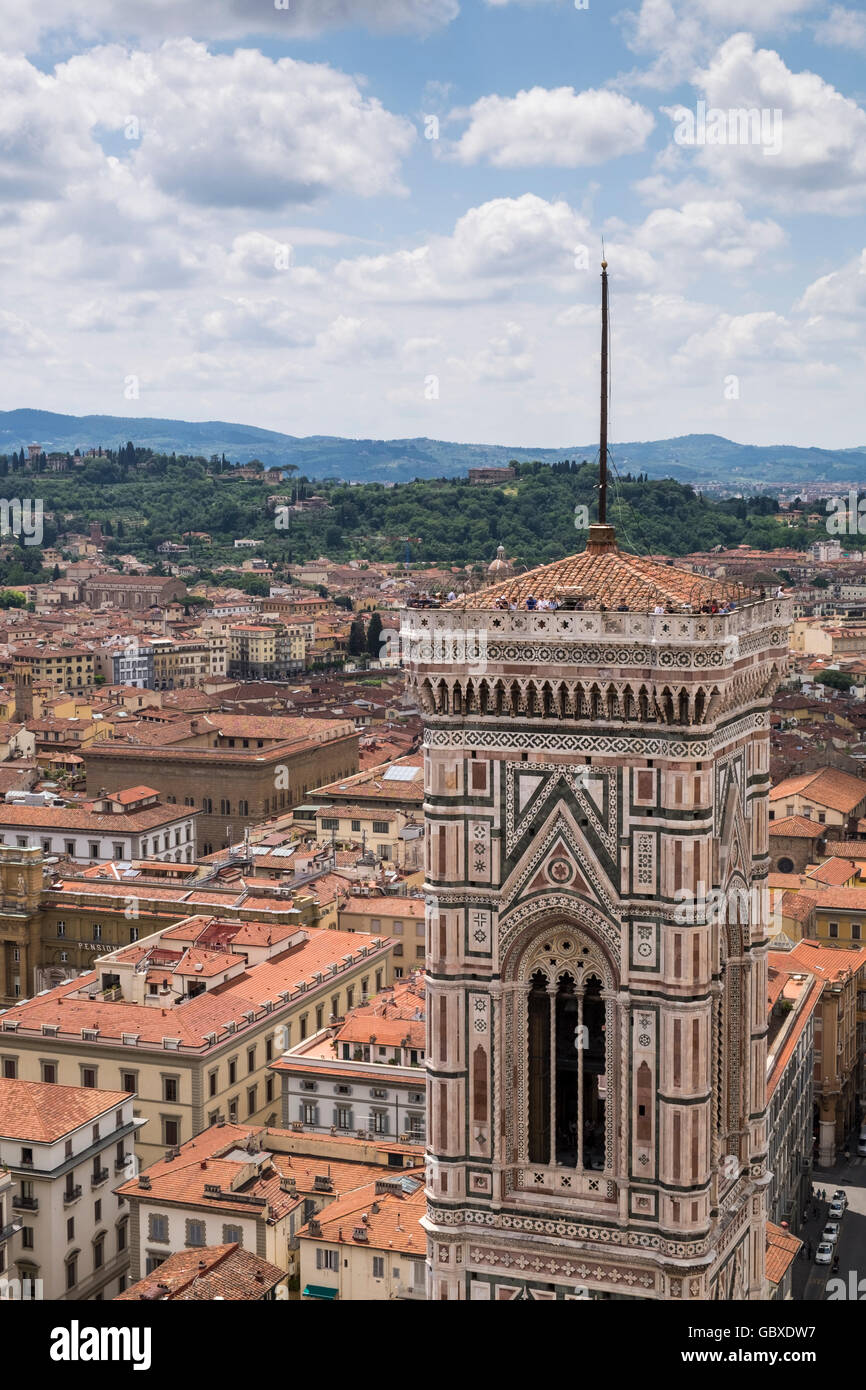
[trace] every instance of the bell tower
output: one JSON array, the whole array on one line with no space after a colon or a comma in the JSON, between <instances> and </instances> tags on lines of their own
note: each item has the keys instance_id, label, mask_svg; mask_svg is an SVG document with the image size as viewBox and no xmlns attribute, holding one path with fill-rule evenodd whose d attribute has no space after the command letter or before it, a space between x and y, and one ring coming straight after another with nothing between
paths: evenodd
<instances>
[{"instance_id":1,"label":"bell tower","mask_svg":"<svg viewBox=\"0 0 866 1390\"><path fill-rule=\"evenodd\" d=\"M432 1299L762 1299L765 1287L767 1140L765 1111L769 704L786 659L790 605L619 551L611 525L591 525L586 550L433 610L408 610L402 622L410 685L424 719L428 994L428 1256Z\"/></svg>"}]
</instances>

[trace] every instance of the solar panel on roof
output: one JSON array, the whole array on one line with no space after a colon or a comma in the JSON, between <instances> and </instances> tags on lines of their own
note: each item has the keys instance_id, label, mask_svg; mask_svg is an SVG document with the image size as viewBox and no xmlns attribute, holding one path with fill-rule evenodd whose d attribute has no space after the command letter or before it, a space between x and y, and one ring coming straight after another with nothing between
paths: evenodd
<instances>
[{"instance_id":1,"label":"solar panel on roof","mask_svg":"<svg viewBox=\"0 0 866 1390\"><path fill-rule=\"evenodd\" d=\"M387 769L383 776L383 780L388 780L406 782L416 779L421 773L421 767L405 766L392 766Z\"/></svg>"}]
</instances>

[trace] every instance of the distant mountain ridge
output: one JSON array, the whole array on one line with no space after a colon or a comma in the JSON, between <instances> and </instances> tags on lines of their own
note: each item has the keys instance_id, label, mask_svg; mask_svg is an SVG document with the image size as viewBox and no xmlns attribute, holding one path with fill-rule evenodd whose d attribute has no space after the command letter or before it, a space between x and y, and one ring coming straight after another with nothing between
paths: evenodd
<instances>
[{"instance_id":1,"label":"distant mountain ridge","mask_svg":"<svg viewBox=\"0 0 866 1390\"><path fill-rule=\"evenodd\" d=\"M0 453L8 453L38 441L46 452L82 450L99 445L113 449L129 441L166 453L223 455L242 464L257 456L268 468L292 465L311 478L339 478L353 482L398 482L465 475L470 467L503 466L511 460L552 462L564 459L593 459L598 451L596 443L553 449L449 442L425 438L379 440L318 436L298 437L242 424L219 421L193 422L150 417L78 416L31 409L0 411ZM652 477L668 477L700 487L723 486L730 491L770 488L810 481L866 482L866 446L837 450L786 445L772 446L740 445L715 434L694 434L665 440L629 442L611 446L613 459L620 472L646 472Z\"/></svg>"}]
</instances>

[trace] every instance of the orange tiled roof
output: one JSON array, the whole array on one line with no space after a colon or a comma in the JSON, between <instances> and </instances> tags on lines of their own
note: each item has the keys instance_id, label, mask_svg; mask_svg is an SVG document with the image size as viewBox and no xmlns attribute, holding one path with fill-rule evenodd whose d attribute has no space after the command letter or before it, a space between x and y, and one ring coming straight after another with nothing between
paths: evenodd
<instances>
[{"instance_id":1,"label":"orange tiled roof","mask_svg":"<svg viewBox=\"0 0 866 1390\"><path fill-rule=\"evenodd\" d=\"M115 1300L140 1301L210 1301L216 1298L228 1301L261 1299L272 1289L287 1278L286 1272L235 1243L177 1251L169 1257L151 1274L116 1296Z\"/></svg>"},{"instance_id":2,"label":"orange tiled roof","mask_svg":"<svg viewBox=\"0 0 866 1390\"><path fill-rule=\"evenodd\" d=\"M262 1014L262 999L276 999L281 991L295 992L297 982L324 971L331 962L343 965L343 956L357 952L365 934L310 928L303 944L249 967L226 984L174 1004L169 1010L127 1002L85 997L81 993L96 982L95 971L65 983L29 1001L8 1009L2 1017L3 1026L15 1021L21 1029L39 1030L44 1023L58 1024L63 1033L77 1032L84 1028L99 1028L101 1040L120 1039L125 1034L138 1034L140 1046L162 1046L163 1037L178 1038L181 1046L202 1049L209 1034L222 1034L228 1020L245 1027L244 1013L251 1011L258 1017Z\"/></svg>"},{"instance_id":3,"label":"orange tiled roof","mask_svg":"<svg viewBox=\"0 0 866 1390\"><path fill-rule=\"evenodd\" d=\"M418 1183L417 1191L403 1196L376 1192L376 1182L338 1199L319 1212L316 1217L321 1232L320 1236L312 1237L308 1226L301 1228L300 1237L377 1249L395 1250L422 1258L426 1257L426 1235L419 1222L426 1209L423 1169L400 1169L389 1176L412 1179ZM354 1232L363 1227L366 1233L365 1239L356 1240Z\"/></svg>"},{"instance_id":4,"label":"orange tiled roof","mask_svg":"<svg viewBox=\"0 0 866 1390\"><path fill-rule=\"evenodd\" d=\"M51 1143L129 1099L129 1093L5 1078L0 1080L0 1136L7 1139L17 1139L39 1143Z\"/></svg>"},{"instance_id":5,"label":"orange tiled roof","mask_svg":"<svg viewBox=\"0 0 866 1390\"><path fill-rule=\"evenodd\" d=\"M621 551L615 543L613 528L608 528L610 539L600 536L596 542L592 527L586 550L484 588L475 594L467 594L447 605L452 608L490 608L500 596L522 607L526 598L562 600L571 595L595 606L602 603L609 609L625 602L634 611L648 611L660 603L701 605L704 601L723 601L732 595L743 598L747 591L737 584L719 582L685 569Z\"/></svg>"},{"instance_id":6,"label":"orange tiled roof","mask_svg":"<svg viewBox=\"0 0 866 1390\"><path fill-rule=\"evenodd\" d=\"M789 796L803 795L809 800L839 812L851 812L866 796L866 780L832 767L828 767L809 773L786 779L770 790L769 798L771 803Z\"/></svg>"},{"instance_id":7,"label":"orange tiled roof","mask_svg":"<svg viewBox=\"0 0 866 1390\"><path fill-rule=\"evenodd\" d=\"M787 955L788 961L797 961L806 969L825 982L840 980L846 971L855 976L866 962L866 948L835 947L822 945L811 939L802 939Z\"/></svg>"},{"instance_id":8,"label":"orange tiled roof","mask_svg":"<svg viewBox=\"0 0 866 1390\"><path fill-rule=\"evenodd\" d=\"M835 856L822 863L806 870L806 878L837 887L842 887L854 876L859 874L859 867L854 861L845 859L839 856Z\"/></svg>"},{"instance_id":9,"label":"orange tiled roof","mask_svg":"<svg viewBox=\"0 0 866 1390\"><path fill-rule=\"evenodd\" d=\"M768 1221L766 1225L766 1275L768 1280L776 1285L780 1283L804 1243L790 1232Z\"/></svg>"},{"instance_id":10,"label":"orange tiled roof","mask_svg":"<svg viewBox=\"0 0 866 1390\"><path fill-rule=\"evenodd\" d=\"M395 895L385 895L376 897L351 897L341 905L341 913L346 914L350 913L382 918L423 920L425 913L425 901L421 898L412 898Z\"/></svg>"},{"instance_id":11,"label":"orange tiled roof","mask_svg":"<svg viewBox=\"0 0 866 1390\"><path fill-rule=\"evenodd\" d=\"M797 838L820 839L826 832L826 827L806 817L798 816L792 816L769 822L769 835L788 838ZM866 857L866 840L863 844L864 857Z\"/></svg>"}]
</instances>

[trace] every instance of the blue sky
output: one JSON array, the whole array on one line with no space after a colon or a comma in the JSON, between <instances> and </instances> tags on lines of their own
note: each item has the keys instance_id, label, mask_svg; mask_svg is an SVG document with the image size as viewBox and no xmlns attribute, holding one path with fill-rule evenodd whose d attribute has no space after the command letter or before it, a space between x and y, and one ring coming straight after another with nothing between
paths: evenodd
<instances>
[{"instance_id":1,"label":"blue sky","mask_svg":"<svg viewBox=\"0 0 866 1390\"><path fill-rule=\"evenodd\" d=\"M866 12L823 0L591 0L583 11L570 0L298 0L279 10L273 0L138 0L44 0L38 8L0 0L0 301L3 407L231 419L301 434L395 437L419 435L527 446L585 444L597 433L598 263L603 235L610 259L613 327L613 435L618 441L712 431L746 442L850 446L866 443L861 401L864 360L866 148ZM718 143L683 145L674 134L700 101L720 115ZM729 112L763 111L775 151L749 126L744 137ZM439 117L438 139L425 139L425 117Z\"/></svg>"}]
</instances>

